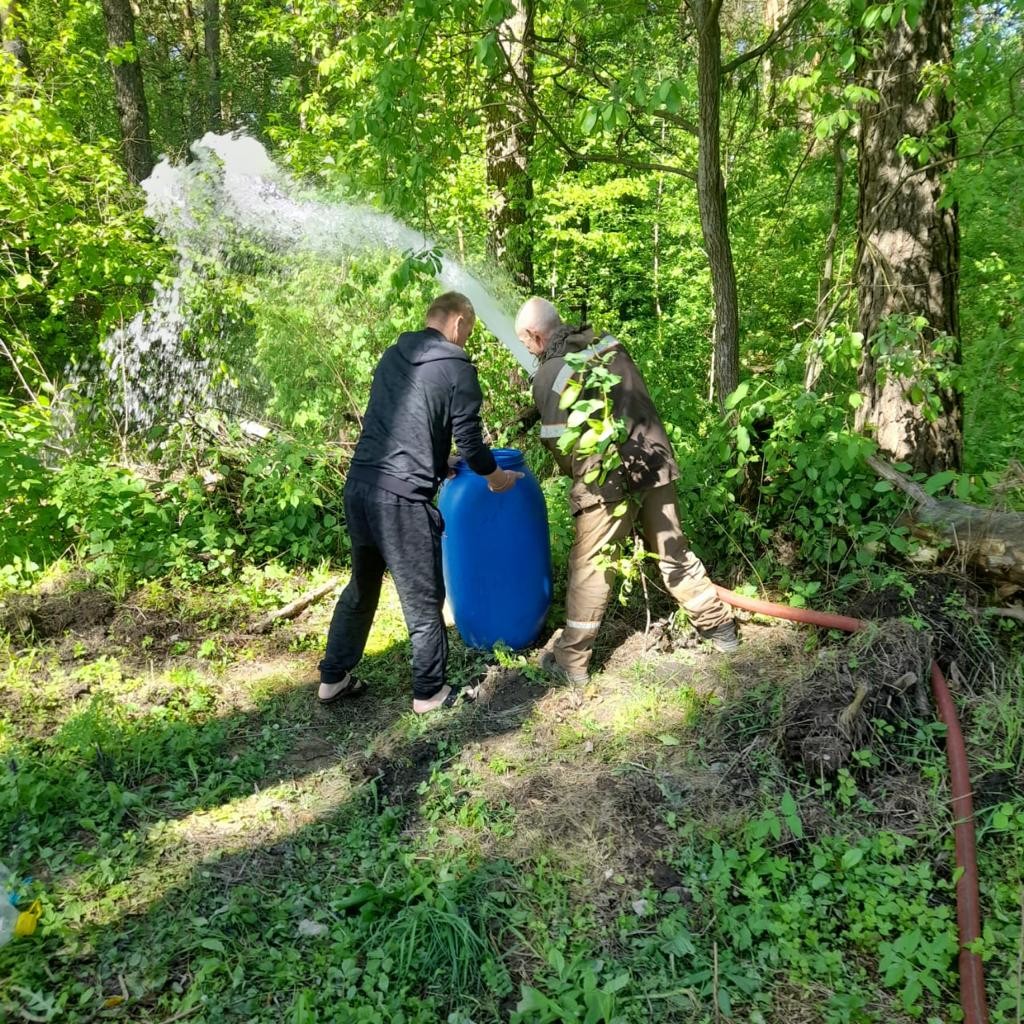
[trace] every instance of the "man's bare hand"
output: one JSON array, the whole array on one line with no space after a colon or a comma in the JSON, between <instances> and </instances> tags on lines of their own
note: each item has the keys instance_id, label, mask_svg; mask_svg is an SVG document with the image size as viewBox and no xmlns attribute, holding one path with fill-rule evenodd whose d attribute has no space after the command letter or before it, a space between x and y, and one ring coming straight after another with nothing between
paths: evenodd
<instances>
[{"instance_id":1,"label":"man's bare hand","mask_svg":"<svg viewBox=\"0 0 1024 1024\"><path fill-rule=\"evenodd\" d=\"M489 490L493 493L503 493L509 490L515 485L516 481L522 478L525 474L521 472L505 470L500 467L485 477Z\"/></svg>"}]
</instances>

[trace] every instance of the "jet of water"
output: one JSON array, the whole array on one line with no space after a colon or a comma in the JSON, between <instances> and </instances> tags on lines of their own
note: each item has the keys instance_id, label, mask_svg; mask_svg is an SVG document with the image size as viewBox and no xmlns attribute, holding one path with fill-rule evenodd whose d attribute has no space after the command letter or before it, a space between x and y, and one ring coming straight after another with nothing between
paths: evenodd
<instances>
[{"instance_id":1,"label":"jet of water","mask_svg":"<svg viewBox=\"0 0 1024 1024\"><path fill-rule=\"evenodd\" d=\"M431 239L391 216L368 207L337 200L326 202L304 196L301 185L278 166L259 142L245 135L208 133L191 147L197 159L189 164L175 166L163 159L143 185L148 197L147 212L172 235L202 230L209 204L196 206L197 197L209 197L210 182L217 181L224 196L218 210L238 228L278 248L324 255L385 250L398 253L438 249ZM478 316L531 376L536 371L536 361L516 337L513 320L483 283L451 257L442 256L438 277L444 288L464 293L473 304Z\"/></svg>"}]
</instances>

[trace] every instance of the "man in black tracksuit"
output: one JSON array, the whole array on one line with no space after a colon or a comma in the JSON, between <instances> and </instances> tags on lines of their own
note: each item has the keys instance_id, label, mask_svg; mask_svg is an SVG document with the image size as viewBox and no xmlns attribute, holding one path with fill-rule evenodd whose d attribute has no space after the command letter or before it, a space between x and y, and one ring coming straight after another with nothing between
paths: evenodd
<instances>
[{"instance_id":1,"label":"man in black tracksuit","mask_svg":"<svg viewBox=\"0 0 1024 1024\"><path fill-rule=\"evenodd\" d=\"M483 438L479 412L482 399L477 373L463 349L476 319L472 304L465 296L451 291L437 298L428 309L425 330L405 333L383 354L375 372L361 433L347 477L344 496L347 529L351 540L352 577L336 604L320 669L319 699L323 704L362 693L366 686L350 674L362 656L378 603L384 570L390 571L399 595L413 650L413 708L419 714L452 705L457 696L445 681L448 646L442 611L445 595L441 561L442 519L432 502L447 473L453 438L459 453L473 471L485 477L492 492L508 490L522 474L500 469Z\"/></svg>"}]
</instances>

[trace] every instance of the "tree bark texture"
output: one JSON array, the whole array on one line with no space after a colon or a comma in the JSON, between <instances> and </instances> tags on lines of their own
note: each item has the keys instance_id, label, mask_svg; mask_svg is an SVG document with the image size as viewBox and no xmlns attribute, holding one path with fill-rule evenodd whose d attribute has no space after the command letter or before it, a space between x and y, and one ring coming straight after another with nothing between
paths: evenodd
<instances>
[{"instance_id":1,"label":"tree bark texture","mask_svg":"<svg viewBox=\"0 0 1024 1024\"><path fill-rule=\"evenodd\" d=\"M766 36L770 36L776 32L789 14L790 4L789 0L765 0L763 10L763 20ZM773 97L776 84L776 78L773 59L773 54L770 50L761 57L762 77L765 91L769 97Z\"/></svg>"},{"instance_id":2,"label":"tree bark texture","mask_svg":"<svg viewBox=\"0 0 1024 1024\"><path fill-rule=\"evenodd\" d=\"M3 51L10 54L21 67L25 73L31 75L31 65L27 43L20 37L18 22L18 15L16 0L0 0L0 36Z\"/></svg>"},{"instance_id":3,"label":"tree bark texture","mask_svg":"<svg viewBox=\"0 0 1024 1024\"><path fill-rule=\"evenodd\" d=\"M112 64L116 103L121 129L125 167L131 181L138 184L149 175L154 165L150 134L148 109L144 90L142 70L137 56L134 16L129 0L102 0L108 45L111 50L122 51L127 47L130 60L118 55Z\"/></svg>"},{"instance_id":4,"label":"tree bark texture","mask_svg":"<svg viewBox=\"0 0 1024 1024\"><path fill-rule=\"evenodd\" d=\"M833 206L829 232L826 240L821 275L818 288L818 300L815 322L815 337L820 339L831 323L834 313L835 252L842 222L846 159L845 150L846 136L841 132L833 141L834 177ZM820 348L813 346L807 360L804 384L806 390L813 391L824 365Z\"/></svg>"},{"instance_id":5,"label":"tree bark texture","mask_svg":"<svg viewBox=\"0 0 1024 1024\"><path fill-rule=\"evenodd\" d=\"M862 72L862 81L879 93L879 100L863 107L858 142L859 199L857 273L859 328L864 337L864 356L860 373L860 386L864 399L857 416L858 427L872 430L882 452L925 473L960 467L962 452L962 412L959 397L950 387L937 389L941 409L931 422L909 395L916 380L884 372L884 361L873 348L884 320L895 314L924 317L927 324L917 342L919 355L926 364L934 355L933 342L943 334L957 340L953 358L959 363L958 275L959 271L959 227L956 207L940 208L942 174L955 154L956 141L950 126L954 105L935 73L952 61L952 0L927 0L915 29L902 17L898 25L883 30L874 54ZM900 154L901 140L928 138L933 142L926 169L914 157ZM935 141L944 127L946 134L943 146Z\"/></svg>"},{"instance_id":6,"label":"tree bark texture","mask_svg":"<svg viewBox=\"0 0 1024 1024\"><path fill-rule=\"evenodd\" d=\"M697 185L699 209L703 235L711 273L715 315L712 375L712 390L723 412L725 399L739 384L738 302L735 270L728 231L726 190L721 168L720 118L722 69L721 52L720 5L714 0L696 0L693 4L698 37L698 63L699 143Z\"/></svg>"},{"instance_id":7,"label":"tree bark texture","mask_svg":"<svg viewBox=\"0 0 1024 1024\"><path fill-rule=\"evenodd\" d=\"M207 86L207 124L210 131L220 132L222 127L220 36L220 0L204 0L204 45L206 58Z\"/></svg>"},{"instance_id":8,"label":"tree bark texture","mask_svg":"<svg viewBox=\"0 0 1024 1024\"><path fill-rule=\"evenodd\" d=\"M487 113L486 156L487 182L494 198L489 213L488 251L492 258L510 274L518 286L531 293L534 288L533 239L529 210L533 195L529 163L535 132L532 113L522 93L532 89L532 69L531 58L534 30L534 0L514 0L513 13L498 28L498 43L507 55L495 72L485 109Z\"/></svg>"}]
</instances>

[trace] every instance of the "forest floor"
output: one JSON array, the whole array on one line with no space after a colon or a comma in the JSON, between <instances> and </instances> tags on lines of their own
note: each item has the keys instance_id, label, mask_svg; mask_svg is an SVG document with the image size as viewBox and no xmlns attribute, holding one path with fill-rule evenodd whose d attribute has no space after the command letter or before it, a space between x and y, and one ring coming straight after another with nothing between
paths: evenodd
<instances>
[{"instance_id":1,"label":"forest floor","mask_svg":"<svg viewBox=\"0 0 1024 1024\"><path fill-rule=\"evenodd\" d=\"M949 577L924 578L867 595L854 614L902 617L854 640L822 637L787 624L747 621L739 653L719 656L673 625L656 599L649 628L644 608L617 608L603 629L597 673L586 687L552 687L523 656L483 657L452 639L452 678L482 685L478 701L423 718L411 714L407 640L395 594L387 587L360 674L371 686L366 696L325 707L315 701L316 667L331 609L331 598L261 637L246 624L316 581L270 569L249 571L233 588L187 589L156 582L118 599L75 572L0 607L0 751L8 762L0 803L7 829L0 855L44 902L41 932L0 949L0 1019L36 1021L372 1021L524 1022L952 1020L958 1015L951 827L941 727L931 719L922 675L934 650L958 660L952 677L965 720L977 804L990 997L996 1020L1020 1020L1024 844L1024 698L1019 665L979 625ZM861 688L862 704L837 727Z\"/></svg>"}]
</instances>

